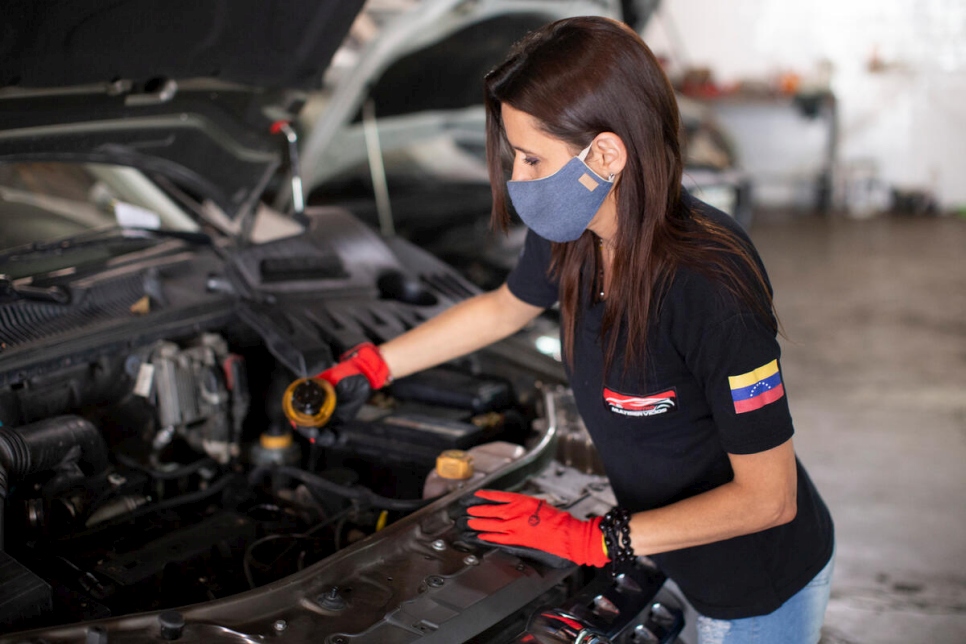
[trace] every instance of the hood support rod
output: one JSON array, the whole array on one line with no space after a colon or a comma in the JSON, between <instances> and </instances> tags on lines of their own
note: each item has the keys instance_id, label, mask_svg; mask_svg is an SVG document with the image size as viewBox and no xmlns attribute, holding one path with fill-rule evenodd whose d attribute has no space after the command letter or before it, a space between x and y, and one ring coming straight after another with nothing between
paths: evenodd
<instances>
[{"instance_id":1,"label":"hood support rod","mask_svg":"<svg viewBox=\"0 0 966 644\"><path fill-rule=\"evenodd\" d=\"M274 123L271 129L272 133L280 133L287 139L287 152L291 181L293 213L295 219L301 222L304 218L305 205L301 172L299 163L298 138L297 134L288 121L281 120Z\"/></svg>"},{"instance_id":2,"label":"hood support rod","mask_svg":"<svg viewBox=\"0 0 966 644\"><path fill-rule=\"evenodd\" d=\"M373 185L381 234L386 237L391 237L395 235L394 224L389 196L388 183L378 131L374 102L370 98L364 103L362 112L363 120L363 126L371 177Z\"/></svg>"}]
</instances>

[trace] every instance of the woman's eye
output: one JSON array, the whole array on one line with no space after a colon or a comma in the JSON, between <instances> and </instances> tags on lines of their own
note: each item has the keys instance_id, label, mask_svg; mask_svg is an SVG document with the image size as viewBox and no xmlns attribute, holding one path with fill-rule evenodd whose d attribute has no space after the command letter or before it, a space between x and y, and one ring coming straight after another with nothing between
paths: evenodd
<instances>
[{"instance_id":1,"label":"woman's eye","mask_svg":"<svg viewBox=\"0 0 966 644\"><path fill-rule=\"evenodd\" d=\"M533 166L537 164L538 160L536 158L530 157L524 157L523 159L523 163L529 166Z\"/></svg>"}]
</instances>

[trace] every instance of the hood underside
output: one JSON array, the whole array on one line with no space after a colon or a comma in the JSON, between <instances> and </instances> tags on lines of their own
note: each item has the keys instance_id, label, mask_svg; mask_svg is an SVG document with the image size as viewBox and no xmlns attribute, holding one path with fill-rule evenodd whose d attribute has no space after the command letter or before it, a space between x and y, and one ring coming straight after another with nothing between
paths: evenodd
<instances>
[{"instance_id":1,"label":"hood underside","mask_svg":"<svg viewBox=\"0 0 966 644\"><path fill-rule=\"evenodd\" d=\"M301 106L301 92L320 87L322 76L364 0L266 2L259 0L133 0L65 2L15 0L5 3L0 35L0 160L83 160L132 165L153 174L162 174L186 189L213 200L231 216L251 205L281 161L285 140L270 131L273 121L292 118Z\"/></svg>"}]
</instances>

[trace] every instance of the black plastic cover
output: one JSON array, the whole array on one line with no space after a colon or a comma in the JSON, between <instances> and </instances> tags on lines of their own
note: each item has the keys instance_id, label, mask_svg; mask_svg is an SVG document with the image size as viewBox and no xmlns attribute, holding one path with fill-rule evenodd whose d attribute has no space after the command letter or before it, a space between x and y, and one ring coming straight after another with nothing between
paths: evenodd
<instances>
[{"instance_id":1,"label":"black plastic cover","mask_svg":"<svg viewBox=\"0 0 966 644\"><path fill-rule=\"evenodd\" d=\"M0 551L0 625L9 626L22 623L26 620L39 616L52 610L52 591L50 585L5 552Z\"/></svg>"},{"instance_id":2,"label":"black plastic cover","mask_svg":"<svg viewBox=\"0 0 966 644\"><path fill-rule=\"evenodd\" d=\"M462 409L478 414L507 408L512 401L510 384L498 378L476 376L453 369L441 367L423 371L395 381L391 386L392 395L402 400L407 400Z\"/></svg>"},{"instance_id":3,"label":"black plastic cover","mask_svg":"<svg viewBox=\"0 0 966 644\"><path fill-rule=\"evenodd\" d=\"M500 431L501 427L480 427L469 422L469 415L465 412L455 411L448 413L438 410L421 409L417 406L406 406L373 422L354 421L338 427L339 441L330 451L364 456L378 462L411 463L427 469L434 467L437 456L443 451L453 449L467 449L491 440Z\"/></svg>"}]
</instances>

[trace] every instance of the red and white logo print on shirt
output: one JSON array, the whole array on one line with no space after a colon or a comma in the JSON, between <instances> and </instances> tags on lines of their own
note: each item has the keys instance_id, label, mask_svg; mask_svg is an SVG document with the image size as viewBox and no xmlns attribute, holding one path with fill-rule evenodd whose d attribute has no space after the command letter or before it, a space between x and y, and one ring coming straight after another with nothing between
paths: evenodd
<instances>
[{"instance_id":1,"label":"red and white logo print on shirt","mask_svg":"<svg viewBox=\"0 0 966 644\"><path fill-rule=\"evenodd\" d=\"M603 399L612 412L627 416L642 417L653 416L670 413L678 408L677 394L673 388L662 392L640 396L628 395L617 392L605 387L603 391Z\"/></svg>"}]
</instances>

